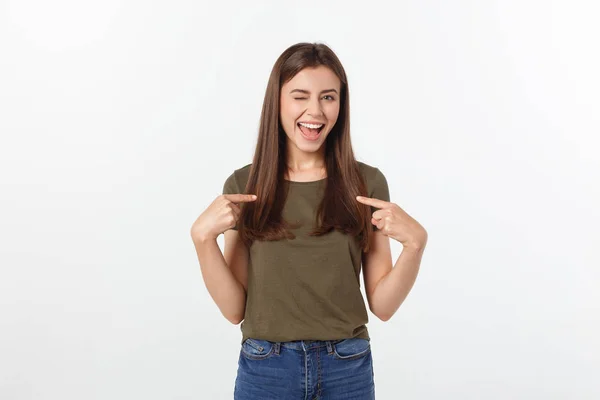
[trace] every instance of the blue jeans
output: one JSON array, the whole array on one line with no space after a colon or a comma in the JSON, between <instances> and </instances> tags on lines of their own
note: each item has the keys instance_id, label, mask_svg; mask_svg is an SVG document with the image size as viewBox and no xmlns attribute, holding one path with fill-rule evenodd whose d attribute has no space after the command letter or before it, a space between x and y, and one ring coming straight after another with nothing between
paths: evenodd
<instances>
[{"instance_id":1,"label":"blue jeans","mask_svg":"<svg viewBox=\"0 0 600 400\"><path fill-rule=\"evenodd\" d=\"M273 342L259 339L247 338L241 346L234 392L234 400L375 400L373 364L369 339L355 338L330 341L309 340L285 342Z\"/></svg>"}]
</instances>

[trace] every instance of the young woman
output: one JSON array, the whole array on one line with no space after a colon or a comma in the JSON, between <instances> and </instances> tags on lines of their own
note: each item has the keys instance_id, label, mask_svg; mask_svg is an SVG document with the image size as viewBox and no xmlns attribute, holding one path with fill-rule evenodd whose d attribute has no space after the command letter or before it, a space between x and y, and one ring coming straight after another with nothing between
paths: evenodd
<instances>
[{"instance_id":1,"label":"young woman","mask_svg":"<svg viewBox=\"0 0 600 400\"><path fill-rule=\"evenodd\" d=\"M263 106L257 144L252 163L235 170L225 181L223 191L196 220L191 229L204 281L210 294L224 316L234 324L241 323L242 338L234 394L236 400L257 399L375 399L373 363L367 326L368 316L360 288L361 263L369 310L384 322L394 314L413 286L427 239L426 230L390 199L386 177L378 168L356 160L351 146L348 83L343 66L330 48L323 44L299 43L285 50L277 60L270 75ZM392 269L389 237L403 243L402 253ZM220 251L216 238L224 232L224 253Z\"/></svg>"}]
</instances>

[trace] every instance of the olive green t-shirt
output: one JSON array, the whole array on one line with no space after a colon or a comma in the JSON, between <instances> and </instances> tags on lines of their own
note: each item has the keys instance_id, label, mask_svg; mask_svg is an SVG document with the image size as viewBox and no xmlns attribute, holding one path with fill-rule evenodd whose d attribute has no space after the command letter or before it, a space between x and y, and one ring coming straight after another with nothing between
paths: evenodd
<instances>
[{"instance_id":1,"label":"olive green t-shirt","mask_svg":"<svg viewBox=\"0 0 600 400\"><path fill-rule=\"evenodd\" d=\"M277 241L254 241L249 249L247 299L244 319L241 324L242 344L248 337L276 342L299 340L333 340L357 337L368 339L369 335L366 325L368 321L367 308L360 289L360 280L362 253L358 239L335 230L319 237L307 236L314 224L317 209L323 195L326 179L309 182L289 182L289 190L282 214L285 220L292 223L301 222L302 227L290 230L297 236L294 240L284 239ZM360 169L365 178L369 197L390 201L387 181L380 169L358 161ZM250 170L251 163L231 173L224 183L223 194L244 193ZM378 209L371 206L372 213Z\"/></svg>"}]
</instances>

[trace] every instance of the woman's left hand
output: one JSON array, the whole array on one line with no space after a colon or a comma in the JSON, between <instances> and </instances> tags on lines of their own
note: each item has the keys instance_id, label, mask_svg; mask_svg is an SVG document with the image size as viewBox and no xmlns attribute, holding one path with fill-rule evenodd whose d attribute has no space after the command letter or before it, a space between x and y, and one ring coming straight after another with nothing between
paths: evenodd
<instances>
[{"instance_id":1,"label":"woman's left hand","mask_svg":"<svg viewBox=\"0 0 600 400\"><path fill-rule=\"evenodd\" d=\"M371 221L383 234L396 240L401 243L405 247L411 247L417 249L423 249L427 241L427 232L420 224L395 203L383 201L378 199L361 196L355 197L360 203L375 207L380 209L373 213Z\"/></svg>"}]
</instances>

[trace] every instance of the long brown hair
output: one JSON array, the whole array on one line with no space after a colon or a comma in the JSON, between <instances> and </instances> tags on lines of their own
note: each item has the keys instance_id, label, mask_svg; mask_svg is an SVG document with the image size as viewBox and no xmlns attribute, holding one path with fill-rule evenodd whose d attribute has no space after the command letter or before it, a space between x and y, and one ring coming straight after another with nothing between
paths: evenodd
<instances>
[{"instance_id":1,"label":"long brown hair","mask_svg":"<svg viewBox=\"0 0 600 400\"><path fill-rule=\"evenodd\" d=\"M298 43L285 50L276 61L271 72L265 94L260 121L258 138L248 180L244 193L257 194L257 201L242 204L241 213L238 223L238 232L244 243L249 246L254 239L267 241L285 239L292 239L296 236L289 229L295 227L281 217L288 190L288 181L284 179L287 163L286 135L280 123L280 93L281 87L303 69L321 66L325 66L331 69L341 81L340 108L337 121L325 141L325 162L327 173L325 193L316 214L315 229L308 235L315 236L323 235L335 229L358 238L362 249L368 251L373 229L371 222L371 208L355 200L357 195L367 196L367 190L351 145L349 117L349 94L346 73L339 59L327 45L318 43Z\"/></svg>"}]
</instances>

